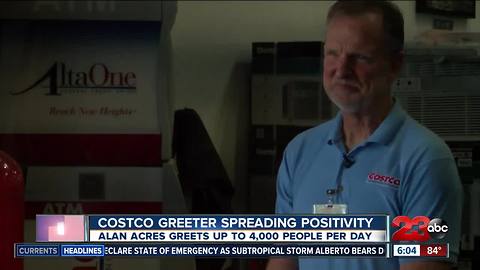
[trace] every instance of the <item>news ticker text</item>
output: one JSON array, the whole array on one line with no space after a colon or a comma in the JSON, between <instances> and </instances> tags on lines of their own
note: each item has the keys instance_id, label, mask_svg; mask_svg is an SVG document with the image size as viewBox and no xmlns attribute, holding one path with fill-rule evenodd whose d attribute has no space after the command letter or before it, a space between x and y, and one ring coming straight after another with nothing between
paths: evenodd
<instances>
[{"instance_id":1,"label":"news ticker text","mask_svg":"<svg viewBox=\"0 0 480 270\"><path fill-rule=\"evenodd\" d=\"M284 256L325 257L381 257L385 258L396 257L448 257L449 244L410 245L384 244L234 244L124 244L118 243L96 244L83 244L61 243L53 244L27 243L15 244L15 257L21 258L26 257L150 257L173 256L218 257L261 257Z\"/></svg>"}]
</instances>

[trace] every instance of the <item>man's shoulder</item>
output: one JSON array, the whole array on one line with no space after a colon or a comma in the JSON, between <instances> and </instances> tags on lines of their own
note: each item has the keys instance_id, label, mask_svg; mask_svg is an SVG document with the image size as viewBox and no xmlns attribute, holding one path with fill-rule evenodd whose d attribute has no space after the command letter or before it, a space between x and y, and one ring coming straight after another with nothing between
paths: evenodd
<instances>
[{"instance_id":1,"label":"man's shoulder","mask_svg":"<svg viewBox=\"0 0 480 270\"><path fill-rule=\"evenodd\" d=\"M442 138L441 138L435 133L412 118L408 116L403 127L402 132L400 139L406 150L420 154L425 158L430 159L451 158L451 153L449 148L446 144Z\"/></svg>"},{"instance_id":2,"label":"man's shoulder","mask_svg":"<svg viewBox=\"0 0 480 270\"><path fill-rule=\"evenodd\" d=\"M292 149L295 148L300 148L306 145L309 147L314 147L317 145L322 145L328 142L329 136L335 126L334 118L316 126L308 129L298 134L292 139L288 145L288 148Z\"/></svg>"}]
</instances>

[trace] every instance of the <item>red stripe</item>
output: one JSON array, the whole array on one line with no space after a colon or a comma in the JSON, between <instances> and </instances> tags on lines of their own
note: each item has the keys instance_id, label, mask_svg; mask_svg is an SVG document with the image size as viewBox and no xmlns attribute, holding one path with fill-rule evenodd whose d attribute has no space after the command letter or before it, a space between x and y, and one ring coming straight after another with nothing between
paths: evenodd
<instances>
[{"instance_id":1,"label":"red stripe","mask_svg":"<svg viewBox=\"0 0 480 270\"><path fill-rule=\"evenodd\" d=\"M37 214L162 214L162 202L136 202L112 201L92 202L70 201L54 201L52 202L39 201L25 202L25 219L35 219Z\"/></svg>"},{"instance_id":2,"label":"red stripe","mask_svg":"<svg viewBox=\"0 0 480 270\"><path fill-rule=\"evenodd\" d=\"M161 134L0 134L0 148L12 156L23 165L34 166L161 166L162 162L161 155Z\"/></svg>"}]
</instances>

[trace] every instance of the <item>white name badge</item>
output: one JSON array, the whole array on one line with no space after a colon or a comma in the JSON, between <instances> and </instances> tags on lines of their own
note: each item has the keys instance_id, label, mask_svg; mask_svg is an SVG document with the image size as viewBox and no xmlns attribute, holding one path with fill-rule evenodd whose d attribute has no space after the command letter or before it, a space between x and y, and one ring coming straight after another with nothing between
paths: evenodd
<instances>
[{"instance_id":1,"label":"white name badge","mask_svg":"<svg viewBox=\"0 0 480 270\"><path fill-rule=\"evenodd\" d=\"M347 205L345 204L314 204L313 207L313 214L347 214Z\"/></svg>"}]
</instances>

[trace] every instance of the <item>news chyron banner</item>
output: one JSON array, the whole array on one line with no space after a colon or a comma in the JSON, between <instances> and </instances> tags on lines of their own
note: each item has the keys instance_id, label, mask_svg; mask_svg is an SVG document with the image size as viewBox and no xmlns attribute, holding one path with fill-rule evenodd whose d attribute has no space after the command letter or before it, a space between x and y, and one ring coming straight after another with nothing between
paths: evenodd
<instances>
[{"instance_id":1,"label":"news chyron banner","mask_svg":"<svg viewBox=\"0 0 480 270\"><path fill-rule=\"evenodd\" d=\"M120 216L80 215L73 216L55 215L38 215L36 221L36 243L20 243L15 245L15 257L72 257L76 256L91 257L140 257L163 256L237 257L303 256L328 257L390 257L389 236L389 218L383 215L341 216L298 215L238 216L227 215L213 216L184 215L180 216L158 215L141 216L125 215Z\"/></svg>"}]
</instances>

